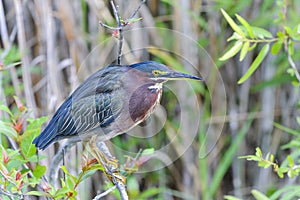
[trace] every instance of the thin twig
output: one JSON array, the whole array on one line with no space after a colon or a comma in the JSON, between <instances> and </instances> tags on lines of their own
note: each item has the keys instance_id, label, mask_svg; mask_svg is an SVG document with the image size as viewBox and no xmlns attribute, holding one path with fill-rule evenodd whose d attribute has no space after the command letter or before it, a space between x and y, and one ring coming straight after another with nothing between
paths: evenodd
<instances>
[{"instance_id":1,"label":"thin twig","mask_svg":"<svg viewBox=\"0 0 300 200\"><path fill-rule=\"evenodd\" d=\"M296 78L298 79L298 86L300 83L300 75L296 66L296 65L293 60L290 52L288 48L288 40L285 40L284 44L285 50L287 53L289 63L294 70Z\"/></svg>"},{"instance_id":2,"label":"thin twig","mask_svg":"<svg viewBox=\"0 0 300 200\"><path fill-rule=\"evenodd\" d=\"M110 188L104 192L94 197L93 200L98 200L107 195L115 189L116 189L116 185L114 185L114 186Z\"/></svg>"},{"instance_id":3,"label":"thin twig","mask_svg":"<svg viewBox=\"0 0 300 200\"><path fill-rule=\"evenodd\" d=\"M118 29L119 40L118 53L117 60L117 64L121 64L122 49L123 43L123 35L122 31L123 27L120 19L119 9L118 4L116 7L113 0L111 0L110 3L112 7L114 14L117 24L117 27L121 29Z\"/></svg>"},{"instance_id":4,"label":"thin twig","mask_svg":"<svg viewBox=\"0 0 300 200\"><path fill-rule=\"evenodd\" d=\"M142 0L140 4L139 5L131 15L129 18L130 19L134 18L134 17L137 13L143 4L146 3L147 0Z\"/></svg>"},{"instance_id":5,"label":"thin twig","mask_svg":"<svg viewBox=\"0 0 300 200\"><path fill-rule=\"evenodd\" d=\"M112 27L107 25L102 22L99 22L99 23L102 27L107 28L111 30L118 31L118 38L119 40L118 49L117 64L121 65L122 49L124 37L123 34L123 29L127 26L137 13L143 4L146 3L147 0L142 0L138 7L137 7L127 20L122 20L120 16L118 4L116 6L113 0L110 0L110 4L111 4L114 15L115 18L117 23L117 27Z\"/></svg>"},{"instance_id":6,"label":"thin twig","mask_svg":"<svg viewBox=\"0 0 300 200\"><path fill-rule=\"evenodd\" d=\"M115 17L117 23L117 27L121 27L120 19L119 10L117 9L118 5L116 7L113 0L110 0L110 3L112 7L114 13L114 17Z\"/></svg>"},{"instance_id":7,"label":"thin twig","mask_svg":"<svg viewBox=\"0 0 300 200\"><path fill-rule=\"evenodd\" d=\"M113 30L119 30L123 28L121 27L114 27L107 25L100 21L99 23L102 27Z\"/></svg>"}]
</instances>

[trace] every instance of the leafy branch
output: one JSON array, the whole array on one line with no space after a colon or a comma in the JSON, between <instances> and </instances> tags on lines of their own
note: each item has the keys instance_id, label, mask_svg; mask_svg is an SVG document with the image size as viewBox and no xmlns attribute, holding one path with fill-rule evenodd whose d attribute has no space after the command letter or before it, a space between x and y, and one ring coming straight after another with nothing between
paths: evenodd
<instances>
[{"instance_id":1,"label":"leafy branch","mask_svg":"<svg viewBox=\"0 0 300 200\"><path fill-rule=\"evenodd\" d=\"M224 61L234 56L240 51L239 61L243 61L248 52L249 52L256 48L257 44L261 43L265 43L249 68L246 73L242 76L238 82L240 84L246 81L254 72L259 66L268 54L270 50L270 46L272 45L271 49L271 53L275 55L281 50L284 45L284 50L287 54L288 58L291 68L287 72L298 79L298 86L300 82L300 75L294 62L292 56L294 52L294 42L300 42L299 27L297 26L292 29L288 26L284 26L284 31L277 33L277 37L274 37L270 32L265 29L253 26L252 26L243 18L237 14L235 16L242 26L240 26L227 14L225 10L221 9L222 14L234 32L232 36L226 41L235 41L232 47L223 54L218 60Z\"/></svg>"},{"instance_id":2,"label":"leafy branch","mask_svg":"<svg viewBox=\"0 0 300 200\"><path fill-rule=\"evenodd\" d=\"M287 162L288 162L287 166L279 166L277 162L275 161L274 160L274 155L270 153L266 153L268 154L264 157L260 148L258 147L257 146L255 155L251 155L241 156L238 158L246 159L250 161L255 161L257 162L259 167L267 168L272 167L273 169L277 174L280 178L284 178L285 173L290 178L296 177L294 176L299 176L300 170L300 165L296 164L290 155L287 158Z\"/></svg>"}]
</instances>

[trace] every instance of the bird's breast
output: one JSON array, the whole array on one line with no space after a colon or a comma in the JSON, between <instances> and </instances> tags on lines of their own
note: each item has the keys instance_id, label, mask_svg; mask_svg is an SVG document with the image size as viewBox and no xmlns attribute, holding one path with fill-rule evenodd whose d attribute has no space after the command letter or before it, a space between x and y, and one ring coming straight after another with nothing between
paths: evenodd
<instances>
[{"instance_id":1,"label":"bird's breast","mask_svg":"<svg viewBox=\"0 0 300 200\"><path fill-rule=\"evenodd\" d=\"M131 119L135 122L140 122L144 120L154 111L156 106L160 103L160 101L162 94L162 84L158 84L148 83L150 84L145 84L139 87L134 91L130 97L129 102L129 111Z\"/></svg>"}]
</instances>

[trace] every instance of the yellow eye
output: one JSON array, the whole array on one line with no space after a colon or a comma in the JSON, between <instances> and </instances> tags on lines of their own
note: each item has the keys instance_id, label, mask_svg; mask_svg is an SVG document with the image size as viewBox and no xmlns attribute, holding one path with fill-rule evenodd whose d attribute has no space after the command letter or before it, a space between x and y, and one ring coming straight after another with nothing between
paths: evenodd
<instances>
[{"instance_id":1,"label":"yellow eye","mask_svg":"<svg viewBox=\"0 0 300 200\"><path fill-rule=\"evenodd\" d=\"M158 70L153 70L152 72L154 76L158 76L161 72Z\"/></svg>"}]
</instances>

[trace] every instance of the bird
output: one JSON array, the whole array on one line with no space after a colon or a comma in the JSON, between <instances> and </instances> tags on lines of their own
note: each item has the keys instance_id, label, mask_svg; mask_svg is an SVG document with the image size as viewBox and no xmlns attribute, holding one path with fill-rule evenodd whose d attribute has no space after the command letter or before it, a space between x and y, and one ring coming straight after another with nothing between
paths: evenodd
<instances>
[{"instance_id":1,"label":"bird","mask_svg":"<svg viewBox=\"0 0 300 200\"><path fill-rule=\"evenodd\" d=\"M106 141L120 134L125 133L148 118L155 110L160 101L162 94L162 87L165 82L169 80L203 80L200 77L175 71L165 65L155 61L143 61L143 62L127 65L112 64L101 69L90 76L64 101L55 113L49 123L41 133L32 142L38 149L43 150L53 143L66 138L73 139L76 141L85 140L96 135L100 141Z\"/></svg>"}]
</instances>

